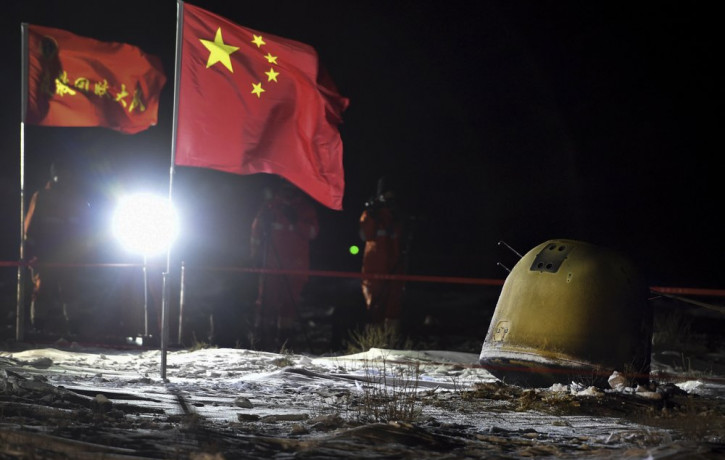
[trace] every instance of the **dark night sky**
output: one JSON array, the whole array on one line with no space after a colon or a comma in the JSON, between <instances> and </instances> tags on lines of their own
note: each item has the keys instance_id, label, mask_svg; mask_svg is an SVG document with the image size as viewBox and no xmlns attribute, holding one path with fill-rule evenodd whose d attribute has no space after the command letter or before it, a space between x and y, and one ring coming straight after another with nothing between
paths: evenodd
<instances>
[{"instance_id":1,"label":"dark night sky","mask_svg":"<svg viewBox=\"0 0 725 460\"><path fill-rule=\"evenodd\" d=\"M359 270L361 260L345 253L350 244L358 243L357 220L380 175L389 176L417 223L410 267L414 274L503 278L507 274L495 263L515 264L512 254L496 244L502 239L522 253L551 238L581 239L624 251L643 267L651 285L723 288L721 212L724 208L719 175L721 88L716 68L722 55L714 2L524 1L288 1L239 2L202 0L192 3L251 28L314 45L343 95L351 99L342 127L346 187L343 212L318 207L323 230L314 247L313 269ZM104 184L97 204L101 210L113 190L152 185L163 194L168 192L176 9L175 0L131 0L119 2L29 0L4 4L2 18L3 49L1 147L4 155L0 184L2 195L2 260L17 260L19 202L20 22L60 28L101 40L128 42L160 57L171 81L165 87L157 126L132 137L100 128L79 129L26 127L26 196L43 183L55 152L80 151L90 159L92 178ZM246 248L249 222L260 196L265 177L235 176L212 171L178 168L174 190L187 227L177 254L189 261L241 264Z\"/></svg>"}]
</instances>

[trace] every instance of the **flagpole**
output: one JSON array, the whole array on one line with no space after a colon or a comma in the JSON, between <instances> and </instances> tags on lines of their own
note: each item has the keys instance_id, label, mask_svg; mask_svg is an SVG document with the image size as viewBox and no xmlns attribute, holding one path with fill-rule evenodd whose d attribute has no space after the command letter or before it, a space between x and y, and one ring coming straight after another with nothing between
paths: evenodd
<instances>
[{"instance_id":1,"label":"flagpole","mask_svg":"<svg viewBox=\"0 0 725 460\"><path fill-rule=\"evenodd\" d=\"M173 183L175 172L176 128L177 128L180 72L183 24L183 0L177 0L177 21L174 78L173 114L172 123L172 131L170 163L169 190L169 201L173 204ZM167 259L166 270L163 275L162 288L162 304L161 319L162 323L161 344L161 366L160 371L161 379L166 381L166 371L168 343L169 321L169 275L171 267L171 245L167 251Z\"/></svg>"},{"instance_id":2,"label":"flagpole","mask_svg":"<svg viewBox=\"0 0 725 460\"><path fill-rule=\"evenodd\" d=\"M20 196L20 233L19 260L17 276L16 332L16 340L21 342L24 338L25 326L25 282L26 278L25 255L25 233L24 229L25 213L25 196L24 198L25 180L24 122L27 108L28 56L28 32L26 23L21 23L21 110L20 133L20 169L19 174Z\"/></svg>"}]
</instances>

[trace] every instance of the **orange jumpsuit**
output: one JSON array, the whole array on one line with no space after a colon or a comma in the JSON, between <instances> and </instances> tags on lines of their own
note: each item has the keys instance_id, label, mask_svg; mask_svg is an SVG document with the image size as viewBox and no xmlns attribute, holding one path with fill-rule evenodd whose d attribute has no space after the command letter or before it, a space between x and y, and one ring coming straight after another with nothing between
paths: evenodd
<instances>
[{"instance_id":1,"label":"orange jumpsuit","mask_svg":"<svg viewBox=\"0 0 725 460\"><path fill-rule=\"evenodd\" d=\"M362 270L362 274L402 274L405 270L401 248L401 242L402 224L390 207L383 204L364 210L360 218L360 233L365 243ZM371 322L376 323L394 323L400 320L404 282L399 280L391 280L368 278L363 278L362 285L362 290Z\"/></svg>"},{"instance_id":2,"label":"orange jumpsuit","mask_svg":"<svg viewBox=\"0 0 725 460\"><path fill-rule=\"evenodd\" d=\"M257 259L260 266L267 269L309 270L309 242L317 236L319 228L316 210L303 194L290 186L283 186L270 201L265 204L254 219L251 231L251 249L253 259ZM260 278L256 308L255 326L282 329L290 329L294 323L297 315L296 307L300 299L302 291L308 280L308 275L270 274L262 274Z\"/></svg>"},{"instance_id":3,"label":"orange jumpsuit","mask_svg":"<svg viewBox=\"0 0 725 460\"><path fill-rule=\"evenodd\" d=\"M90 219L90 209L88 203L71 181L66 185L49 181L44 188L33 194L25 219L24 228L26 243L26 258L38 263L65 264L73 264L81 262L86 255L89 239L88 230ZM30 316L31 322L34 328L48 332L65 333L68 320L83 321L83 318L71 317L78 308L78 270L71 267L45 267L35 264L32 268L33 289Z\"/></svg>"}]
</instances>

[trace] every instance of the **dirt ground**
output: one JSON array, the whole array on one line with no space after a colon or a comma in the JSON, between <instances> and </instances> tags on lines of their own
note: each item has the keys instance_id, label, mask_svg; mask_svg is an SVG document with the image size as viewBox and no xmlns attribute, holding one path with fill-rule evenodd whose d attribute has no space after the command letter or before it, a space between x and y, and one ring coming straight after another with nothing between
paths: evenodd
<instances>
[{"instance_id":1,"label":"dirt ground","mask_svg":"<svg viewBox=\"0 0 725 460\"><path fill-rule=\"evenodd\" d=\"M87 376L84 384L66 368L52 376L54 365L48 357L26 362L0 357L0 458L26 459L49 458L162 458L221 459L244 458L477 458L720 458L725 452L725 395L721 388L720 395L693 395L670 383L659 384L653 396L589 390L579 394L553 389L524 389L490 380L468 387L451 385L417 393L413 402L401 387L394 393L352 391L348 379L312 372L294 355L279 355L277 365L284 384L269 394L260 385L248 398L216 386L214 374L209 377L209 387L204 389L165 384L153 378L140 379L141 391L114 385L102 387L101 374L111 381L111 370L98 368L98 378ZM220 414L236 411L236 421L220 421ZM377 413L371 399L388 400L380 403Z\"/></svg>"},{"instance_id":2,"label":"dirt ground","mask_svg":"<svg viewBox=\"0 0 725 460\"><path fill-rule=\"evenodd\" d=\"M214 459L253 458L595 458L712 459L725 457L725 358L721 317L663 302L656 323L651 391L645 393L601 391L584 388L525 389L485 378L469 386L455 383L473 365L439 364L452 383L429 382L431 387L412 396L404 391L385 392L377 381L315 370L309 366L309 356L330 355L331 336L338 325L328 304L304 311L305 331L297 338L299 349L276 354L268 362L282 383L270 393L267 386L233 387L223 370L207 369L203 389L160 381L152 359L132 382L134 390L110 378L114 366L84 369L82 380L51 359L23 361L10 357L15 353L49 345L5 340L0 349L0 459L113 458ZM416 349L434 349L478 353L492 312L490 295L454 297L444 292L421 293L421 298L434 298L447 309L434 309L428 301L410 315L411 327L405 344ZM72 350L79 345L66 342L51 344L58 350ZM242 347L230 351L240 355L238 366L250 361ZM234 420L220 420L218 415L232 413ZM343 336L340 343L351 346L349 336ZM208 353L215 353L214 345L206 344Z\"/></svg>"}]
</instances>

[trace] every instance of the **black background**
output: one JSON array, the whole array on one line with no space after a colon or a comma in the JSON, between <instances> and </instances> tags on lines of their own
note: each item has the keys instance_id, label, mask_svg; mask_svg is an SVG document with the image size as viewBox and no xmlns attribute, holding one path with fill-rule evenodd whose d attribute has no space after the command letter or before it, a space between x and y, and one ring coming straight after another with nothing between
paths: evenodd
<instances>
[{"instance_id":1,"label":"black background","mask_svg":"<svg viewBox=\"0 0 725 460\"><path fill-rule=\"evenodd\" d=\"M346 252L350 244L359 244L356 222L380 175L387 176L416 223L409 269L413 274L497 278L507 275L497 262L512 266L516 256L497 244L501 239L522 253L551 238L573 238L622 250L642 266L651 285L723 288L722 198L720 176L722 91L719 64L722 53L714 2L531 1L289 1L239 2L200 0L194 4L251 28L313 45L341 91L351 102L341 127L346 183L343 212L318 206L322 229L313 249L313 269L358 271L362 259ZM2 109L0 113L2 260L17 261L19 244L20 96L21 22L60 28L99 40L127 42L161 58L169 80L163 92L158 125L132 137L102 128L25 127L26 198L46 180L49 165L55 155L74 154L87 159L89 181L95 184L94 206L102 223L119 193L145 188L168 194L172 128L176 2L169 0L108 2L34 0L2 4ZM183 236L173 255L190 263L242 265L247 253L249 226L266 182L265 176L237 176L208 170L177 168L173 194L184 220ZM14 272L8 270L4 286L14 286ZM118 261L130 257L118 251Z\"/></svg>"}]
</instances>

